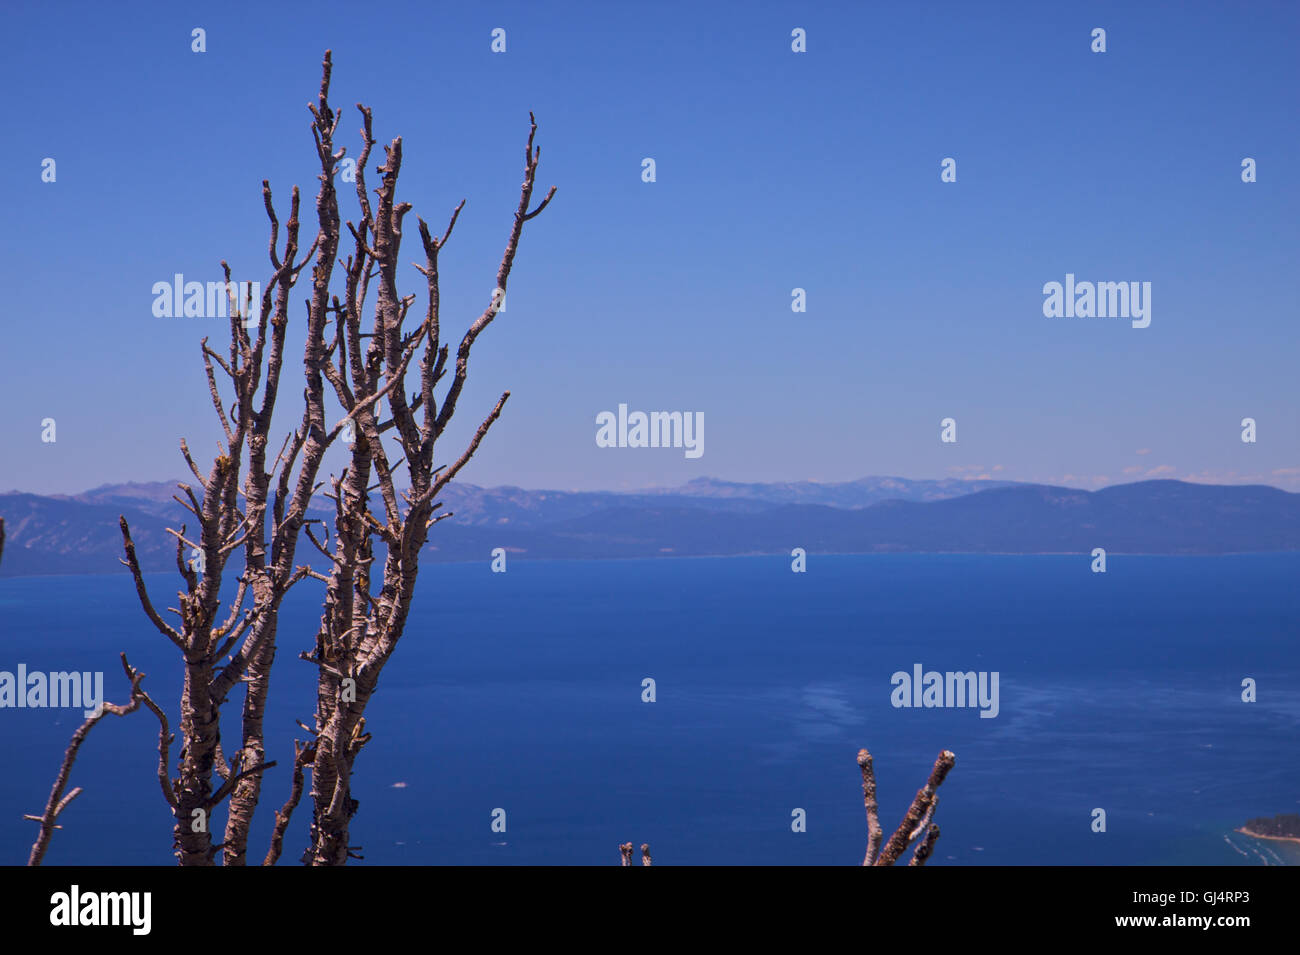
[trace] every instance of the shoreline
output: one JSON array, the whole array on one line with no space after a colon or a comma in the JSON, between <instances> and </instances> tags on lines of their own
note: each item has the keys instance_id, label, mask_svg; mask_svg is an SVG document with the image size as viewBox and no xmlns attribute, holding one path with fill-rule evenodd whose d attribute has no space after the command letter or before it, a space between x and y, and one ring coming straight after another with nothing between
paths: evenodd
<instances>
[{"instance_id":1,"label":"shoreline","mask_svg":"<svg viewBox=\"0 0 1300 955\"><path fill-rule=\"evenodd\" d=\"M1287 842L1300 843L1300 836L1280 836L1266 835L1253 832L1243 827L1234 829L1235 832L1246 835L1253 838Z\"/></svg>"}]
</instances>

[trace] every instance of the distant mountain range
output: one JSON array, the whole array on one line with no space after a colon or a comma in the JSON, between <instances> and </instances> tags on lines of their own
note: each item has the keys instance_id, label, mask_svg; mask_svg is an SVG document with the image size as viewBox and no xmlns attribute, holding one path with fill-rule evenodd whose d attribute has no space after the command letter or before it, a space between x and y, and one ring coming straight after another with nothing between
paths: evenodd
<instances>
[{"instance_id":1,"label":"distant mountain range","mask_svg":"<svg viewBox=\"0 0 1300 955\"><path fill-rule=\"evenodd\" d=\"M796 546L812 553L964 552L969 553L1085 553L1102 546L1110 553L1208 554L1300 550L1300 495L1265 486L1205 485L1166 480L1120 485L1093 492L1053 486L1000 482L873 477L845 483L744 484L701 477L679 488L621 492L548 491L452 484L440 496L455 517L439 523L432 532L425 559L447 561L486 560L496 546L518 556L542 559L658 557L789 553ZM76 495L0 494L0 516L6 520L7 540L0 576L124 572L118 515L126 515L145 571L174 569L175 542L163 529L194 519L173 500L175 482L107 485ZM323 497L313 505L313 516L332 518L332 506ZM319 557L309 545L299 549L300 558Z\"/></svg>"}]
</instances>

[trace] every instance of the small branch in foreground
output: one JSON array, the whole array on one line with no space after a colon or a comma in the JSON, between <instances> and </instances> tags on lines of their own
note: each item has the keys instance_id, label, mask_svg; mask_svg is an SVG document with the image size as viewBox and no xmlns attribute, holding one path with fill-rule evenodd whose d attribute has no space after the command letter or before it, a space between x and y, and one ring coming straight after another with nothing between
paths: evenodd
<instances>
[{"instance_id":1,"label":"small branch in foreground","mask_svg":"<svg viewBox=\"0 0 1300 955\"><path fill-rule=\"evenodd\" d=\"M276 864L282 852L284 835L293 813L300 801L304 787L304 767L315 759L316 751L315 744L295 741L295 756L290 795L281 809L276 812L275 824L268 852L263 863L264 867Z\"/></svg>"},{"instance_id":2,"label":"small branch in foreground","mask_svg":"<svg viewBox=\"0 0 1300 955\"><path fill-rule=\"evenodd\" d=\"M633 857L634 849L633 843L630 842L619 845L622 866L631 866ZM641 866L648 867L652 865L652 860L648 844L641 844Z\"/></svg>"},{"instance_id":3,"label":"small branch in foreground","mask_svg":"<svg viewBox=\"0 0 1300 955\"><path fill-rule=\"evenodd\" d=\"M938 756L926 785L918 791L904 818L872 864L878 866L893 865L913 841L925 831L933 814L932 810L937 798L937 790L955 763L955 754L945 749ZM933 843L938 837L937 827L929 826L934 831L933 838L928 831L925 836L930 842L929 850L933 850Z\"/></svg>"},{"instance_id":4,"label":"small branch in foreground","mask_svg":"<svg viewBox=\"0 0 1300 955\"><path fill-rule=\"evenodd\" d=\"M868 843L863 864L865 866L873 864L878 854L883 832L879 822L878 809L872 757L868 750L864 748L858 752L857 762L861 770L863 782L864 803L868 822Z\"/></svg>"},{"instance_id":5,"label":"small branch in foreground","mask_svg":"<svg viewBox=\"0 0 1300 955\"><path fill-rule=\"evenodd\" d=\"M131 694L128 702L121 705L103 702L97 713L88 718L75 732L68 746L44 811L41 815L25 815L24 819L40 822L40 831L29 856L28 866L39 866L47 850L54 830L62 827L57 825L58 817L82 791L79 786L64 794L71 771L80 747L93 727L106 715L124 716L135 711L143 702L159 718L161 725L159 744L159 776L165 796L174 808L176 799L166 781L167 750L172 740L165 716L157 705L140 686L145 674L131 667L124 652L120 657L131 686Z\"/></svg>"},{"instance_id":6,"label":"small branch in foreground","mask_svg":"<svg viewBox=\"0 0 1300 955\"><path fill-rule=\"evenodd\" d=\"M935 843L940 835L940 827L932 824L929 827L923 840L918 845L908 866L924 866L931 854Z\"/></svg>"}]
</instances>

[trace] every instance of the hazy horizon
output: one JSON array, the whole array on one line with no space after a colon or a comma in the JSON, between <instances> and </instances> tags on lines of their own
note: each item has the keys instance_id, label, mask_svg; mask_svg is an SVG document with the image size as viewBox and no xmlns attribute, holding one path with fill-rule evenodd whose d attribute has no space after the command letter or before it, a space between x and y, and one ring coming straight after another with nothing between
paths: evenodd
<instances>
[{"instance_id":1,"label":"hazy horizon","mask_svg":"<svg viewBox=\"0 0 1300 955\"><path fill-rule=\"evenodd\" d=\"M973 476L950 475L943 477L912 477L895 474L872 474L841 481L818 481L810 479L798 479L783 481L744 481L706 473L677 483L634 487L547 487L509 482L490 484L461 480L453 481L453 485L484 490L516 489L531 492L592 493L631 493L683 489L693 484L709 482L746 486L776 486L809 484L821 486L836 486L876 480L897 480L910 482L953 481L974 484L999 484L1004 483L1060 487L1089 492L1108 488L1159 480L1171 480L1194 484L1222 486L1265 486L1288 493L1300 493L1300 490L1285 488L1276 483L1257 481L1219 481L1201 480L1194 476L1184 477L1162 475L1135 477L1094 486L1023 480L985 474ZM181 478L171 479L111 481L69 492L56 492L17 488L0 489L0 494L13 493L58 498L69 498L110 488L145 487L158 485L173 486L180 482L192 483Z\"/></svg>"}]
</instances>

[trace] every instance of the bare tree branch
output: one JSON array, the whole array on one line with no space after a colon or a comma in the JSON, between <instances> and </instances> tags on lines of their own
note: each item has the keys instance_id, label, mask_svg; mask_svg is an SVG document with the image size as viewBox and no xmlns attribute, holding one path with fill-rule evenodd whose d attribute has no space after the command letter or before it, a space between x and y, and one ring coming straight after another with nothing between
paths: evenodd
<instances>
[{"instance_id":1,"label":"bare tree branch","mask_svg":"<svg viewBox=\"0 0 1300 955\"><path fill-rule=\"evenodd\" d=\"M74 733L65 753L45 808L41 815L25 815L24 819L40 822L40 831L29 855L28 866L39 866L47 850L54 830L61 827L56 824L59 816L82 791L79 786L65 794L67 782L80 748L90 731L106 715L124 716L136 711L143 702L160 719L159 758L159 779L164 795L174 807L176 801L166 779L167 750L172 738L168 730L167 721L161 710L140 685L146 675L131 667L124 652L121 661L131 686L129 701L123 705L101 702L98 712L87 718Z\"/></svg>"},{"instance_id":2,"label":"bare tree branch","mask_svg":"<svg viewBox=\"0 0 1300 955\"><path fill-rule=\"evenodd\" d=\"M940 834L940 826L930 824L923 840L917 844L912 858L908 866L924 866L931 855L935 844Z\"/></svg>"},{"instance_id":3,"label":"bare tree branch","mask_svg":"<svg viewBox=\"0 0 1300 955\"><path fill-rule=\"evenodd\" d=\"M950 751L945 750L940 752L925 786L918 791L904 818L883 848L873 865L882 866L893 865L911 843L921 832L921 822L926 818L936 797L936 791L955 763L955 755Z\"/></svg>"},{"instance_id":4,"label":"bare tree branch","mask_svg":"<svg viewBox=\"0 0 1300 955\"><path fill-rule=\"evenodd\" d=\"M868 824L868 842L863 865L868 866L873 864L878 854L883 833L879 821L877 799L872 757L868 750L864 748L859 750L857 761L862 773L864 801Z\"/></svg>"},{"instance_id":5,"label":"bare tree branch","mask_svg":"<svg viewBox=\"0 0 1300 955\"><path fill-rule=\"evenodd\" d=\"M124 546L127 557L122 563L130 568L139 599L146 614L155 627L174 644L184 652L186 646L180 634L159 616L150 599L145 586L128 524L124 516L120 515L120 529L124 539Z\"/></svg>"},{"instance_id":6,"label":"bare tree branch","mask_svg":"<svg viewBox=\"0 0 1300 955\"><path fill-rule=\"evenodd\" d=\"M300 801L304 787L304 767L315 759L315 744L295 740L295 756L290 795L281 809L276 812L276 819L269 849L263 864L267 866L275 865L282 852L283 838L293 813Z\"/></svg>"}]
</instances>

